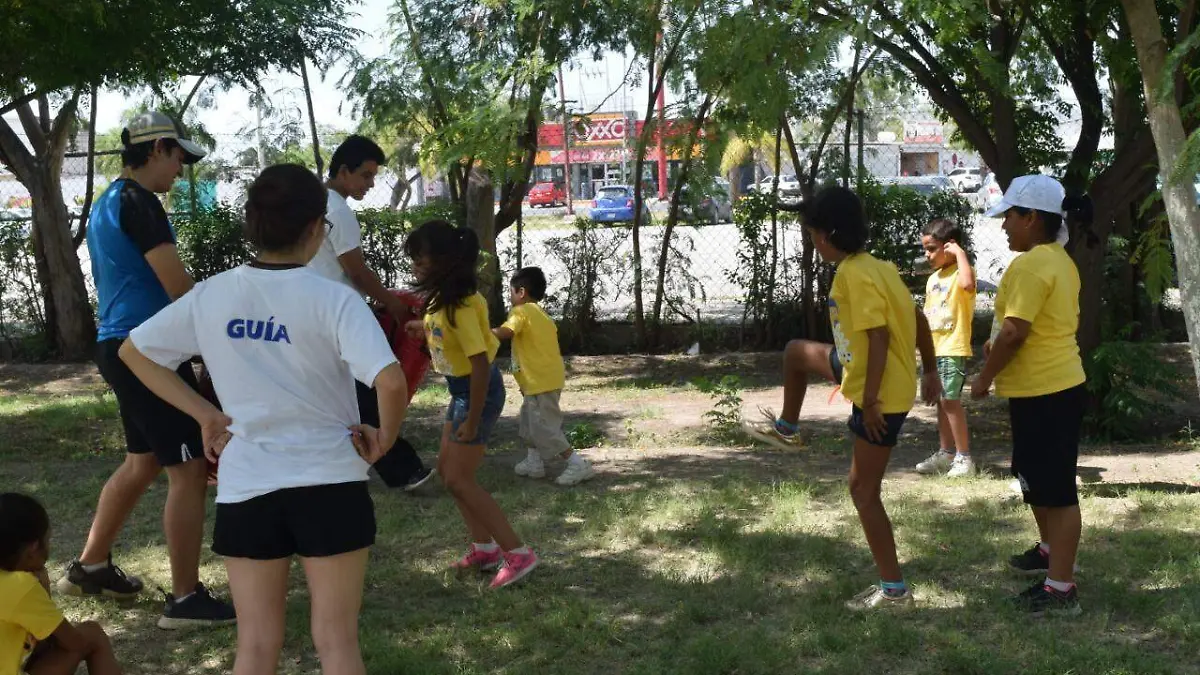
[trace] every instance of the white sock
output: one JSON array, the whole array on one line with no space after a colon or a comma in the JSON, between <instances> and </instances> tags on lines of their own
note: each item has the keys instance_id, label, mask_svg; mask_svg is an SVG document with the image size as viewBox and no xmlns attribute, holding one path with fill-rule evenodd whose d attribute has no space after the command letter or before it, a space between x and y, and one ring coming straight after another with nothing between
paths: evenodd
<instances>
[{"instance_id":1,"label":"white sock","mask_svg":"<svg viewBox=\"0 0 1200 675\"><path fill-rule=\"evenodd\" d=\"M195 593L194 591L181 597L175 598L175 604L181 603L193 596Z\"/></svg>"},{"instance_id":2,"label":"white sock","mask_svg":"<svg viewBox=\"0 0 1200 675\"><path fill-rule=\"evenodd\" d=\"M1045 585L1061 593L1065 593L1069 592L1071 588L1076 585L1072 582L1066 582L1058 581L1047 578L1045 581Z\"/></svg>"},{"instance_id":3,"label":"white sock","mask_svg":"<svg viewBox=\"0 0 1200 675\"><path fill-rule=\"evenodd\" d=\"M525 555L531 553L530 547L526 546L522 546L507 552L512 554Z\"/></svg>"},{"instance_id":4,"label":"white sock","mask_svg":"<svg viewBox=\"0 0 1200 675\"><path fill-rule=\"evenodd\" d=\"M527 460L535 464L542 464L543 461L538 450L532 448L527 450Z\"/></svg>"},{"instance_id":5,"label":"white sock","mask_svg":"<svg viewBox=\"0 0 1200 675\"><path fill-rule=\"evenodd\" d=\"M567 459L568 466L587 466L588 464L587 460L577 453L573 452Z\"/></svg>"},{"instance_id":6,"label":"white sock","mask_svg":"<svg viewBox=\"0 0 1200 675\"><path fill-rule=\"evenodd\" d=\"M499 547L495 542L485 543L474 542L472 545L474 549L482 552L489 553L496 551Z\"/></svg>"},{"instance_id":7,"label":"white sock","mask_svg":"<svg viewBox=\"0 0 1200 675\"><path fill-rule=\"evenodd\" d=\"M1045 542L1039 542L1039 548L1044 555L1049 556L1050 552L1050 545Z\"/></svg>"},{"instance_id":8,"label":"white sock","mask_svg":"<svg viewBox=\"0 0 1200 675\"><path fill-rule=\"evenodd\" d=\"M95 564L87 565L81 565L84 571L90 573L98 571L104 569L108 567L108 562L107 561Z\"/></svg>"},{"instance_id":9,"label":"white sock","mask_svg":"<svg viewBox=\"0 0 1200 675\"><path fill-rule=\"evenodd\" d=\"M970 452L956 451L956 457L967 458L969 459L971 457Z\"/></svg>"}]
</instances>

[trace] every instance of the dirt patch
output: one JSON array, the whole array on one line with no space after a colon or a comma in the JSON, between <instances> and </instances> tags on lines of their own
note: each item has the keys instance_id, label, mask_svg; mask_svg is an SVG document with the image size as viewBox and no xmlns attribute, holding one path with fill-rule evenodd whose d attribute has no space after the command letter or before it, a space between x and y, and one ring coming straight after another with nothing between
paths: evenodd
<instances>
[{"instance_id":1,"label":"dirt patch","mask_svg":"<svg viewBox=\"0 0 1200 675\"><path fill-rule=\"evenodd\" d=\"M34 394L57 395L87 392L106 386L93 364L70 363L58 364L26 364L0 363L0 392L12 394Z\"/></svg>"}]
</instances>

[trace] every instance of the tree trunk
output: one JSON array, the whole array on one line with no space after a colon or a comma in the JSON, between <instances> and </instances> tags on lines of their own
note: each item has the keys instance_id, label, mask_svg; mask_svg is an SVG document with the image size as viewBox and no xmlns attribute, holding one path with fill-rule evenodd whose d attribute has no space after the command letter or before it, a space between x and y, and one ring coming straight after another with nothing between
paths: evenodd
<instances>
[{"instance_id":1,"label":"tree trunk","mask_svg":"<svg viewBox=\"0 0 1200 675\"><path fill-rule=\"evenodd\" d=\"M70 221L62 193L58 166L46 167L44 162L39 162L38 175L27 187L31 194L33 222L40 250L38 269L44 295L48 322L58 355L65 360L83 360L91 357L95 338L95 326L79 260L70 231Z\"/></svg>"},{"instance_id":2,"label":"tree trunk","mask_svg":"<svg viewBox=\"0 0 1200 675\"><path fill-rule=\"evenodd\" d=\"M501 294L500 271L497 257L493 185L489 171L477 169L470 174L467 185L466 224L478 236L481 252L481 265L478 276L480 283L479 291L488 300L489 314L493 326L504 322L505 312Z\"/></svg>"},{"instance_id":3,"label":"tree trunk","mask_svg":"<svg viewBox=\"0 0 1200 675\"><path fill-rule=\"evenodd\" d=\"M1190 177L1181 176L1177 169L1187 139L1179 106L1174 99L1164 99L1160 87L1164 79L1168 46L1163 36L1158 12L1153 0L1122 0L1141 68L1151 129L1154 137L1163 181L1163 196L1172 235L1180 284L1181 302L1190 343L1193 366L1197 380L1200 385L1200 214Z\"/></svg>"}]
</instances>

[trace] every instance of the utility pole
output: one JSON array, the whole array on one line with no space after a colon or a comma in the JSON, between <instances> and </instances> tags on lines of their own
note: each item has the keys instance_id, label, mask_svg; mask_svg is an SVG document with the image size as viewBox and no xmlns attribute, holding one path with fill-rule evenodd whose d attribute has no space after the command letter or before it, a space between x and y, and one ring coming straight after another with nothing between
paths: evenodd
<instances>
[{"instance_id":1,"label":"utility pole","mask_svg":"<svg viewBox=\"0 0 1200 675\"><path fill-rule=\"evenodd\" d=\"M563 155L564 159L565 180L567 200L567 215L573 215L573 191L570 158L570 118L566 105L564 81L561 64L558 65L558 79L560 98L560 103L562 110Z\"/></svg>"},{"instance_id":2,"label":"utility pole","mask_svg":"<svg viewBox=\"0 0 1200 675\"><path fill-rule=\"evenodd\" d=\"M263 91L260 89L257 95L257 99L255 102L256 122L257 120L256 133L257 156L258 168L261 173L266 167L266 154L262 128L263 124L262 103L263 105Z\"/></svg>"}]
</instances>

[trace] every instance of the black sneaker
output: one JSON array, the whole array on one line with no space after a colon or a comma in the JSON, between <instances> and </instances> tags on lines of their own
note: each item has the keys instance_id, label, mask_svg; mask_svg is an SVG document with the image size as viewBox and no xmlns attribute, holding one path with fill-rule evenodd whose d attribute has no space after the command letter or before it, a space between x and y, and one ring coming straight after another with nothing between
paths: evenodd
<instances>
[{"instance_id":1,"label":"black sneaker","mask_svg":"<svg viewBox=\"0 0 1200 675\"><path fill-rule=\"evenodd\" d=\"M157 624L160 629L173 630L203 626L218 626L236 623L236 615L233 605L214 598L203 583L198 583L193 593L178 601L170 594L166 594L166 607Z\"/></svg>"},{"instance_id":2,"label":"black sneaker","mask_svg":"<svg viewBox=\"0 0 1200 675\"><path fill-rule=\"evenodd\" d=\"M61 593L77 596L101 596L119 599L131 599L143 590L143 584L140 579L129 575L112 563L111 553L104 568L88 572L78 559L72 560L67 567L66 574L55 584Z\"/></svg>"},{"instance_id":3,"label":"black sneaker","mask_svg":"<svg viewBox=\"0 0 1200 675\"><path fill-rule=\"evenodd\" d=\"M1029 576L1039 575L1043 576L1048 573L1049 556L1043 552L1037 542L1031 548L1021 554L1012 556L1009 561L1010 566L1021 574Z\"/></svg>"},{"instance_id":4,"label":"black sneaker","mask_svg":"<svg viewBox=\"0 0 1200 675\"><path fill-rule=\"evenodd\" d=\"M1015 607L1033 617L1041 617L1046 615L1063 616L1078 616L1082 611L1078 600L1077 587L1073 586L1067 593L1060 592L1048 586L1043 582L1037 582L1027 590L1014 597L1011 601Z\"/></svg>"},{"instance_id":5,"label":"black sneaker","mask_svg":"<svg viewBox=\"0 0 1200 675\"><path fill-rule=\"evenodd\" d=\"M418 472L403 486L403 490L409 492L416 490L429 482L436 474L436 469L424 468Z\"/></svg>"}]
</instances>

